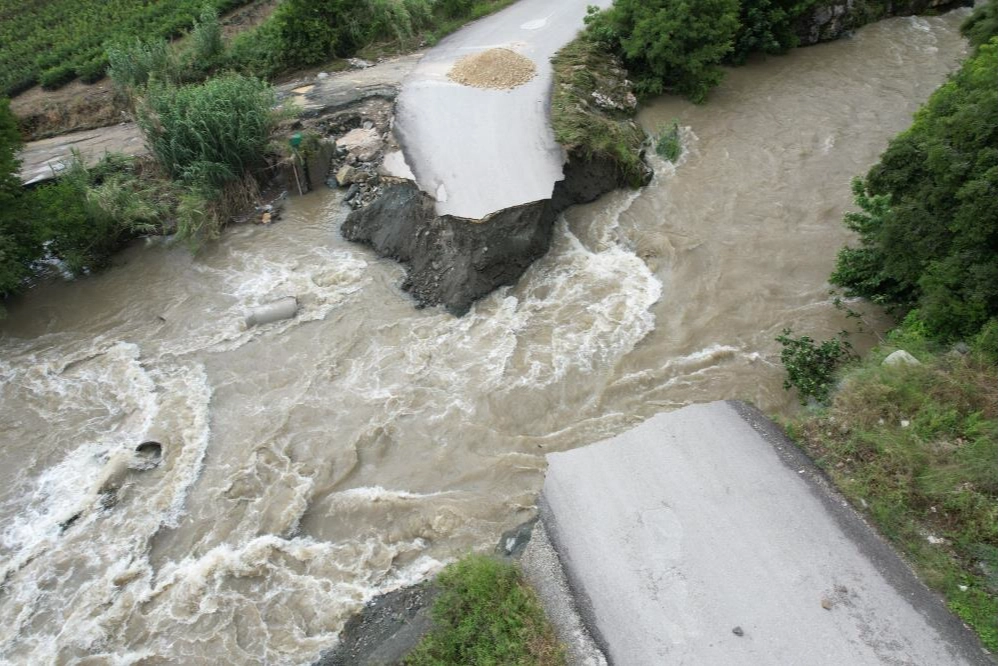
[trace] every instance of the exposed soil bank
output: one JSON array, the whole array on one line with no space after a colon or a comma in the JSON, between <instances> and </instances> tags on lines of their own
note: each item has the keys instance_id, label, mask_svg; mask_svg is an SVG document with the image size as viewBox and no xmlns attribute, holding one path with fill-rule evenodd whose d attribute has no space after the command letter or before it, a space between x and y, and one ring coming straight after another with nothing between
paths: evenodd
<instances>
[{"instance_id":1,"label":"exposed soil bank","mask_svg":"<svg viewBox=\"0 0 999 666\"><path fill-rule=\"evenodd\" d=\"M551 198L501 210L479 221L435 213L435 199L421 191L414 182L404 182L385 188L384 194L371 205L351 213L341 227L345 238L370 245L381 255L395 259L408 266L408 273L402 287L416 298L421 306L442 305L455 316L464 315L475 301L500 286L514 283L535 260L546 253L551 242L554 221L561 212L573 204L591 202L610 190L626 185L615 164L604 158L587 158L571 154L564 168L564 179L556 183Z\"/></svg>"}]
</instances>

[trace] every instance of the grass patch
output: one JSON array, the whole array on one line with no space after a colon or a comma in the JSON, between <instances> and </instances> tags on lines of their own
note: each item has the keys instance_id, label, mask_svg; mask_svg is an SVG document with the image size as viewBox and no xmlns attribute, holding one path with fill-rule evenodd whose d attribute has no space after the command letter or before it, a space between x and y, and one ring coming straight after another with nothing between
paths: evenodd
<instances>
[{"instance_id":1,"label":"grass patch","mask_svg":"<svg viewBox=\"0 0 999 666\"><path fill-rule=\"evenodd\" d=\"M804 414L789 425L789 434L823 467L851 502L872 519L881 532L905 554L925 582L944 595L950 608L977 632L985 646L995 653L997 646L996 582L997 460L996 325L994 319L963 354L934 345L912 328L903 327L864 360L847 371L828 408ZM922 365L882 366L881 360L898 345L921 359Z\"/></svg>"},{"instance_id":2,"label":"grass patch","mask_svg":"<svg viewBox=\"0 0 999 666\"><path fill-rule=\"evenodd\" d=\"M441 573L436 582L441 591L433 606L434 627L403 662L408 666L439 666L453 664L472 666L560 666L566 663L564 654L534 592L524 581L516 566L487 556L471 555L449 566Z\"/></svg>"},{"instance_id":3,"label":"grass patch","mask_svg":"<svg viewBox=\"0 0 999 666\"><path fill-rule=\"evenodd\" d=\"M635 188L645 183L647 171L641 155L646 135L630 118L634 111L634 99L627 81L627 75L616 58L584 35L577 38L561 49L552 60L554 71L554 84L551 106L552 124L556 140L570 152L578 152L588 158L599 157L607 158L616 163L624 181ZM601 99L606 100L605 105L598 104Z\"/></svg>"}]
</instances>

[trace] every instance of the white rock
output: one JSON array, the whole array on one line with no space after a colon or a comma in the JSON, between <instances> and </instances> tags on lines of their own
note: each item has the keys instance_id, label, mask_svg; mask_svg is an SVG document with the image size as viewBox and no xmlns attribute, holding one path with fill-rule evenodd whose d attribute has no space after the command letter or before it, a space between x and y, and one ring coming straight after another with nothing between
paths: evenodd
<instances>
[{"instance_id":1,"label":"white rock","mask_svg":"<svg viewBox=\"0 0 999 666\"><path fill-rule=\"evenodd\" d=\"M908 352L900 349L892 353L883 360L882 365L892 366L905 365L921 365L920 361Z\"/></svg>"},{"instance_id":2,"label":"white rock","mask_svg":"<svg viewBox=\"0 0 999 666\"><path fill-rule=\"evenodd\" d=\"M383 141L376 129L357 128L340 137L336 142L337 147L345 149L348 153L353 155L362 162L371 161L383 147Z\"/></svg>"}]
</instances>

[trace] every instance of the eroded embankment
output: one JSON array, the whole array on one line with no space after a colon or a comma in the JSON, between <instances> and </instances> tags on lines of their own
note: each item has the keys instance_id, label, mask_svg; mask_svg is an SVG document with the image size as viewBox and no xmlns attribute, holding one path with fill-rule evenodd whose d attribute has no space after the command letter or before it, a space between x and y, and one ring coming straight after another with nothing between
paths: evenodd
<instances>
[{"instance_id":1,"label":"eroded embankment","mask_svg":"<svg viewBox=\"0 0 999 666\"><path fill-rule=\"evenodd\" d=\"M582 39L565 49L571 56L558 55L554 60L555 79L552 103L554 132L566 153L562 180L556 182L550 198L502 209L479 220L436 214L436 201L409 180L390 185L374 203L351 214L341 228L346 239L370 245L379 254L407 264L408 272L402 287L416 298L421 306L442 305L457 317L467 313L473 302L501 286L514 283L535 260L548 252L555 220L570 205L592 202L607 192L625 186L637 187L646 184L653 174L643 159L644 132L630 119L637 105L626 73L614 57L586 47Z\"/></svg>"}]
</instances>

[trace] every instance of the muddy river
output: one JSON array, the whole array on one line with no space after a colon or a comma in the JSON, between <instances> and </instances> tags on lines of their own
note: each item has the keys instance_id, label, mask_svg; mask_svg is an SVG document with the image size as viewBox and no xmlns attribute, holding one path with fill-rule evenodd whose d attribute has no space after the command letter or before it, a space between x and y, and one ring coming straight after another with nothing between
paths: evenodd
<instances>
[{"instance_id":1,"label":"muddy river","mask_svg":"<svg viewBox=\"0 0 999 666\"><path fill-rule=\"evenodd\" d=\"M686 152L676 167L657 160L655 180L643 191L614 193L591 205L570 210L557 225L553 247L516 285L491 294L461 320L435 309L417 310L398 288L403 269L337 236L345 210L331 190L289 201L283 221L269 227L238 227L196 258L159 240L138 243L118 256L112 269L88 280L41 286L12 306L0 332L0 661L18 664L306 664L334 642L345 619L374 594L419 579L467 550L492 548L501 532L529 518L543 477L545 453L576 447L618 432L654 413L701 401L741 397L774 414L794 409L794 399L783 391L776 336L784 326L821 338L853 325L832 305L826 280L838 248L849 238L840 221L851 202L850 178L864 172L962 56L961 16L895 19L859 31L853 38L735 69L703 107L668 98L647 105L640 119L650 130L675 118L684 129ZM160 466L127 475L114 501L98 492L109 461L151 437L164 445ZM251 306L291 294L303 303L298 318L245 331L242 317ZM853 338L858 348L871 345L870 334Z\"/></svg>"}]
</instances>

